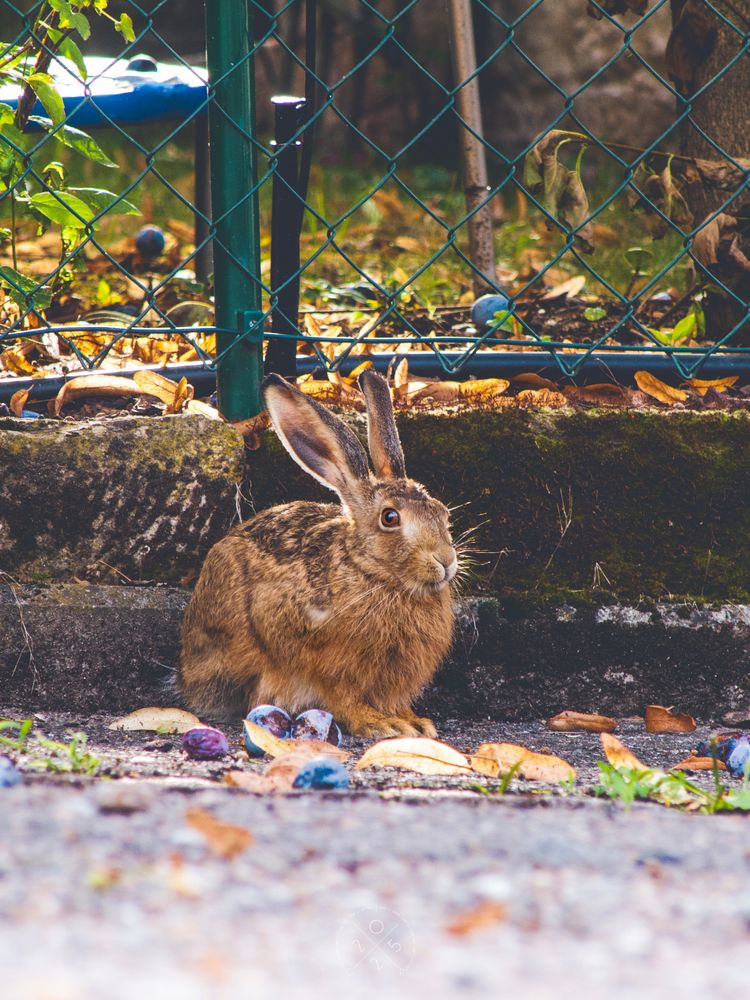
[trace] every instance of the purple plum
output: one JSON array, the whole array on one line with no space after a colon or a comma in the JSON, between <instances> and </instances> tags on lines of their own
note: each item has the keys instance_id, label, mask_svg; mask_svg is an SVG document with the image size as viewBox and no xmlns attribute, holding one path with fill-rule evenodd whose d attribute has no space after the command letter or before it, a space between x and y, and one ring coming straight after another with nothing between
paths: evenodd
<instances>
[{"instance_id":1,"label":"purple plum","mask_svg":"<svg viewBox=\"0 0 750 1000\"><path fill-rule=\"evenodd\" d=\"M321 756L310 759L302 766L293 783L293 788L326 789L334 789L347 788L349 784L349 776L345 768L340 762L325 756Z\"/></svg>"},{"instance_id":2,"label":"purple plum","mask_svg":"<svg viewBox=\"0 0 750 1000\"><path fill-rule=\"evenodd\" d=\"M293 739L314 739L328 742L336 746L341 746L342 740L342 734L331 713L318 709L311 709L298 715L294 721L291 734Z\"/></svg>"},{"instance_id":3,"label":"purple plum","mask_svg":"<svg viewBox=\"0 0 750 1000\"><path fill-rule=\"evenodd\" d=\"M192 758L202 760L209 760L218 759L228 754L230 749L228 740L224 733L217 729L206 726L192 728L183 735L182 749Z\"/></svg>"},{"instance_id":4,"label":"purple plum","mask_svg":"<svg viewBox=\"0 0 750 1000\"><path fill-rule=\"evenodd\" d=\"M292 731L292 720L289 714L279 707L272 705L261 705L252 709L247 716L247 720L263 727L276 737L282 739L288 739ZM265 752L253 742L245 731L245 745L249 756L262 756Z\"/></svg>"}]
</instances>

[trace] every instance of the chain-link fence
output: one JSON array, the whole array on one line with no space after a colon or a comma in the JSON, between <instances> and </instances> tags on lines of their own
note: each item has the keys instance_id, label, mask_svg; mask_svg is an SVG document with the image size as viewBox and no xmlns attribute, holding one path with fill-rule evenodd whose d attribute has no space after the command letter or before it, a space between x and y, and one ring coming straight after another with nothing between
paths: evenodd
<instances>
[{"instance_id":1,"label":"chain-link fence","mask_svg":"<svg viewBox=\"0 0 750 1000\"><path fill-rule=\"evenodd\" d=\"M748 202L747 108L750 97L749 0L472 0L368 2L364 0L226 0L205 6L207 67L194 5L172 0L151 3L53 0L24 7L0 0L0 178L4 191L0 349L6 368L20 375L45 369L34 350L55 370L168 363L219 368L223 411L237 417L257 409L264 337L267 367L283 371L354 366L365 353L385 363L394 350L411 349L417 371L462 373L546 364L566 377L580 372L595 358L642 368L666 357L680 378L741 362L749 349L750 253ZM211 132L211 207L205 120ZM489 292L497 297L472 310L476 297Z\"/></svg>"}]
</instances>

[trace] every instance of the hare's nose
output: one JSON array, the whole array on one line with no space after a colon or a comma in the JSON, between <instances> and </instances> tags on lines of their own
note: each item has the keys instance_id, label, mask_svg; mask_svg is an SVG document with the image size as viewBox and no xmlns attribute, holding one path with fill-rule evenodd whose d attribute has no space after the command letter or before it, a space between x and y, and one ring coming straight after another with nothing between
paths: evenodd
<instances>
[{"instance_id":1,"label":"hare's nose","mask_svg":"<svg viewBox=\"0 0 750 1000\"><path fill-rule=\"evenodd\" d=\"M443 569L445 582L450 581L455 575L457 570L458 564L457 556L455 550L451 549L449 553L442 554L434 558Z\"/></svg>"}]
</instances>

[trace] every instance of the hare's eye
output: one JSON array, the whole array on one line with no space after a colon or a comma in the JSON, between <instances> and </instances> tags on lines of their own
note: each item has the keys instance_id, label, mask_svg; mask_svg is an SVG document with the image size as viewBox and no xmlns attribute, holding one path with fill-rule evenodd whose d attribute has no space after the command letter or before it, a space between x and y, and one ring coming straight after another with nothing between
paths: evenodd
<instances>
[{"instance_id":1,"label":"hare's eye","mask_svg":"<svg viewBox=\"0 0 750 1000\"><path fill-rule=\"evenodd\" d=\"M380 516L380 520L382 525L387 528L394 528L400 524L400 515L398 511L392 508L384 508Z\"/></svg>"}]
</instances>

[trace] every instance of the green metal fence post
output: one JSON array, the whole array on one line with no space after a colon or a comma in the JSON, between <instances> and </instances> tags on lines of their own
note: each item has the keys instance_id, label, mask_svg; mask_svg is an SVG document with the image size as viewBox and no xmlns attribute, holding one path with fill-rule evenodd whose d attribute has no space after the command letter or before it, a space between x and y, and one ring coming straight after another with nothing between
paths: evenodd
<instances>
[{"instance_id":1,"label":"green metal fence post","mask_svg":"<svg viewBox=\"0 0 750 1000\"><path fill-rule=\"evenodd\" d=\"M259 221L257 195L247 196L257 181L257 158L255 146L249 137L255 135L255 108L252 24L247 0L205 0L207 58L209 85L214 92L209 111L211 168L212 217L216 221L214 247L214 271L216 326L229 331L216 334L218 354L230 346L237 334L250 330L250 335L237 344L217 365L218 408L227 419L236 420L253 416L261 410L262 346Z\"/></svg>"}]
</instances>

